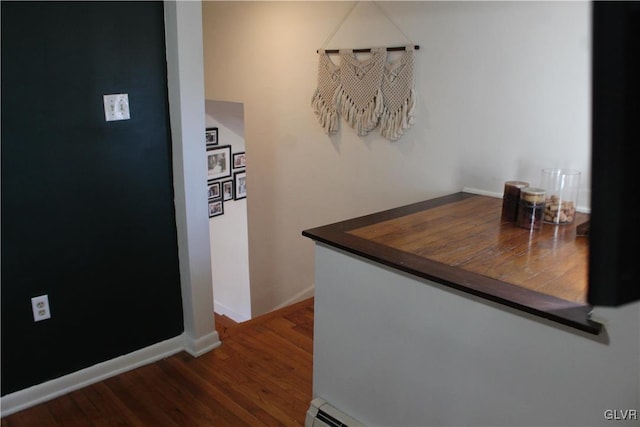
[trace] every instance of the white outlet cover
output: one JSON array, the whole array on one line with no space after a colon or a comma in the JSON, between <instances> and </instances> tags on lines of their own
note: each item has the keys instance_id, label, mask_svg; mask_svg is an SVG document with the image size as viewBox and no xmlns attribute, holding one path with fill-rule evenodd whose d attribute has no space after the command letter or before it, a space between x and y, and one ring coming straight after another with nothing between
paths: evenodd
<instances>
[{"instance_id":1,"label":"white outlet cover","mask_svg":"<svg viewBox=\"0 0 640 427\"><path fill-rule=\"evenodd\" d=\"M42 295L35 297L31 298L34 321L38 322L39 321L51 318L50 308L49 306L48 295Z\"/></svg>"},{"instance_id":2,"label":"white outlet cover","mask_svg":"<svg viewBox=\"0 0 640 427\"><path fill-rule=\"evenodd\" d=\"M130 120L130 114L128 94L114 94L104 95L103 97L105 116L105 121Z\"/></svg>"}]
</instances>

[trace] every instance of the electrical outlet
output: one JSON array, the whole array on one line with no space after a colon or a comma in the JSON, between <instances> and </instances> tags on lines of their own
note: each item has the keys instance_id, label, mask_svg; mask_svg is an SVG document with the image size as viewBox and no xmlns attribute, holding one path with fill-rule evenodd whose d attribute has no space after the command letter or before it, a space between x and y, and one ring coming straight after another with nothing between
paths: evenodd
<instances>
[{"instance_id":1,"label":"electrical outlet","mask_svg":"<svg viewBox=\"0 0 640 427\"><path fill-rule=\"evenodd\" d=\"M37 322L42 320L49 319L51 315L49 304L48 295L42 295L35 297L31 298L34 321Z\"/></svg>"}]
</instances>

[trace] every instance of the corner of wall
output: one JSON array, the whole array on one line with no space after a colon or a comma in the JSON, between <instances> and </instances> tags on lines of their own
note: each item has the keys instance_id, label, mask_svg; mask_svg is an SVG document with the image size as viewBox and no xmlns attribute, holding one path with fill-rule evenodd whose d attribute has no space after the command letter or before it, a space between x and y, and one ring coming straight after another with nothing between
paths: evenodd
<instances>
[{"instance_id":1,"label":"corner of wall","mask_svg":"<svg viewBox=\"0 0 640 427\"><path fill-rule=\"evenodd\" d=\"M184 336L184 350L194 357L198 357L220 346L221 342L217 331L215 331L207 335L196 339L191 337L185 333Z\"/></svg>"},{"instance_id":2,"label":"corner of wall","mask_svg":"<svg viewBox=\"0 0 640 427\"><path fill-rule=\"evenodd\" d=\"M212 341L211 335L215 335L209 233L206 199L201 197L206 191L206 165L202 140L205 127L204 73L202 43L202 9L200 1L183 2L165 1L165 21L168 79L168 87L173 154L175 202L185 334L196 343ZM199 352L199 345L195 345L193 352Z\"/></svg>"}]
</instances>

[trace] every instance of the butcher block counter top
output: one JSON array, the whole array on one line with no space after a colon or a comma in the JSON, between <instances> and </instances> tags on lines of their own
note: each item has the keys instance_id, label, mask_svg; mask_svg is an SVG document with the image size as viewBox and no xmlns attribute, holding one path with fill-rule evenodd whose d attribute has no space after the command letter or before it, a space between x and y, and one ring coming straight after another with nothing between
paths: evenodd
<instances>
[{"instance_id":1,"label":"butcher block counter top","mask_svg":"<svg viewBox=\"0 0 640 427\"><path fill-rule=\"evenodd\" d=\"M576 237L576 227L588 219L588 215L579 213L573 225L545 225L537 232L516 227L515 223L501 221L502 199L462 192L303 231L303 235L321 243L358 255L396 269L532 314L595 334L600 333L601 325L587 318L591 308L586 302L588 278L588 237Z\"/></svg>"}]
</instances>

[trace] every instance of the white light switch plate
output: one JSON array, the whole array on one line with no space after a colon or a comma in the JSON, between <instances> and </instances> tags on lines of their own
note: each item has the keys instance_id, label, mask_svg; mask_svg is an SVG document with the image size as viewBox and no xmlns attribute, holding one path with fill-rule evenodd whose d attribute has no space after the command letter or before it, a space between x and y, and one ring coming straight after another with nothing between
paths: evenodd
<instances>
[{"instance_id":1,"label":"white light switch plate","mask_svg":"<svg viewBox=\"0 0 640 427\"><path fill-rule=\"evenodd\" d=\"M129 105L128 94L112 94L103 96L104 103L105 117L106 121L126 120L130 119L130 114Z\"/></svg>"}]
</instances>

